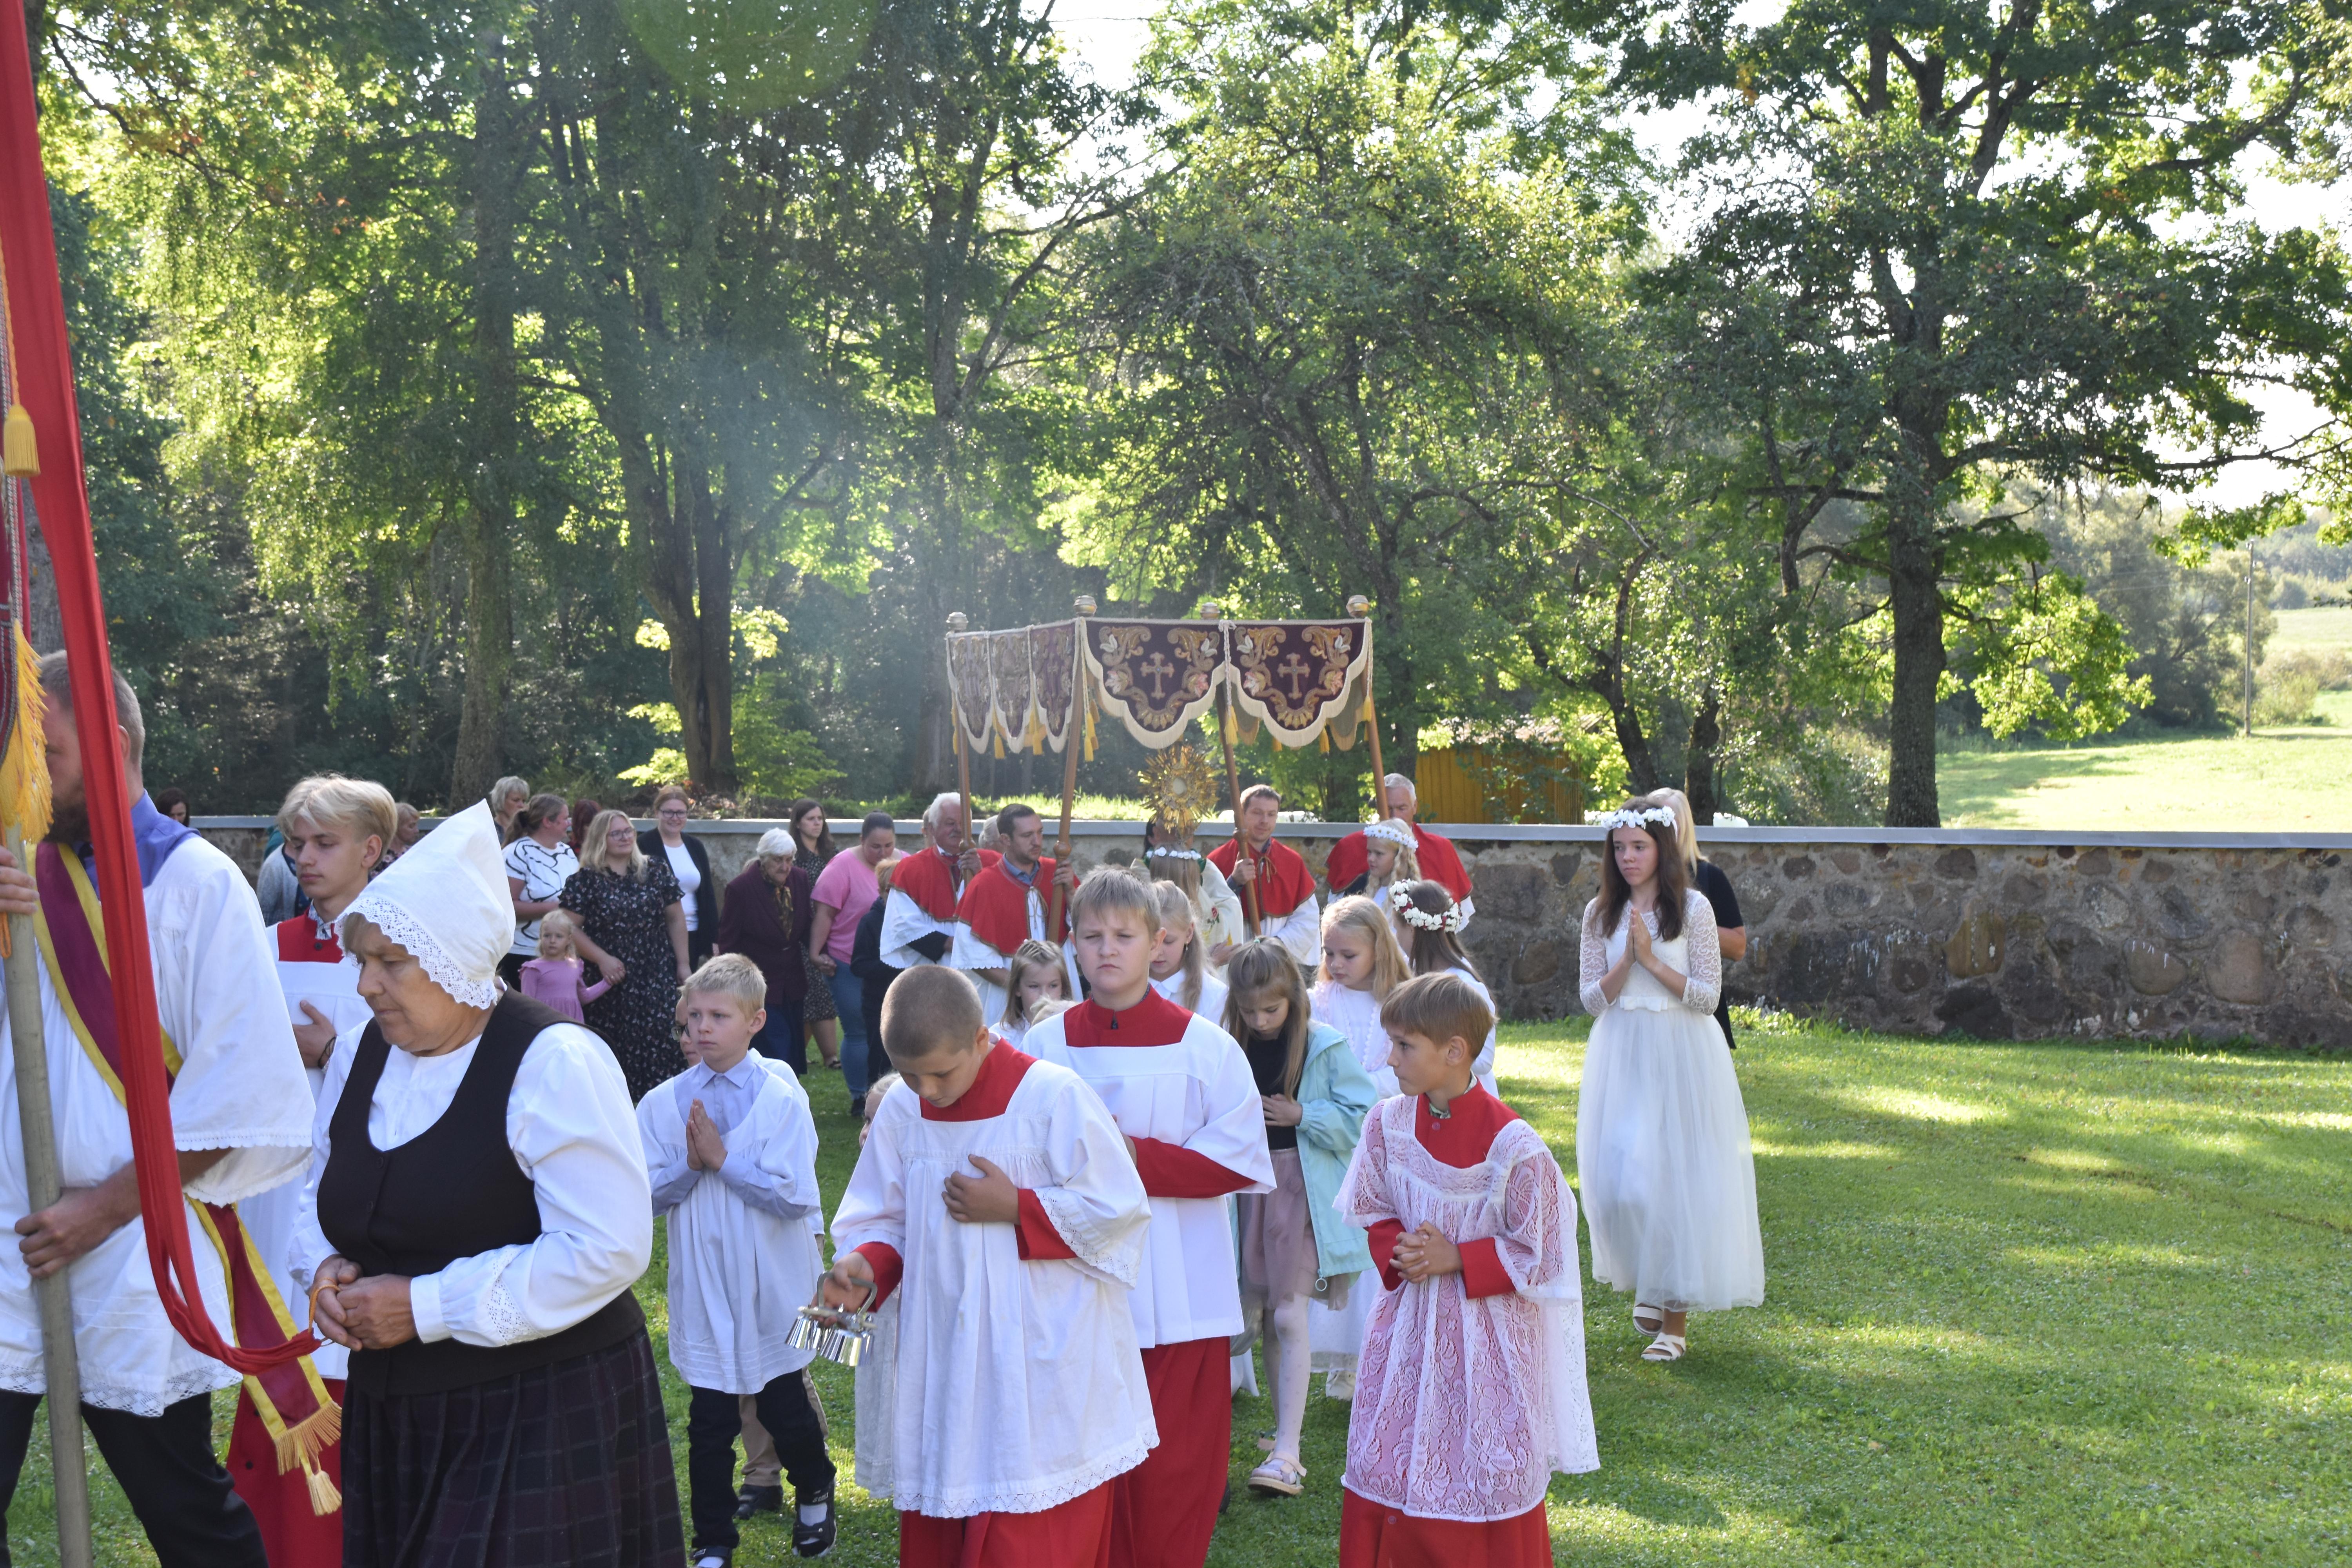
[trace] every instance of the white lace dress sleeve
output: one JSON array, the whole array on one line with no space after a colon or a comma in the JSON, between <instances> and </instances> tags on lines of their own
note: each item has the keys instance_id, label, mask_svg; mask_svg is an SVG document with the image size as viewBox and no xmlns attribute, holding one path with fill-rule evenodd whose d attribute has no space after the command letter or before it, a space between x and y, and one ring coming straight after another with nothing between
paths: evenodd
<instances>
[{"instance_id":1,"label":"white lace dress sleeve","mask_svg":"<svg viewBox=\"0 0 2352 1568\"><path fill-rule=\"evenodd\" d=\"M1696 1012L1712 1015L1719 1000L1722 974L1720 941L1712 909L1706 898L1695 889L1686 892L1684 925L1688 966L1683 997L1684 1005Z\"/></svg>"},{"instance_id":2,"label":"white lace dress sleeve","mask_svg":"<svg viewBox=\"0 0 2352 1568\"><path fill-rule=\"evenodd\" d=\"M1583 916L1580 958L1580 1000L1589 1014L1598 1016L1607 1009L1609 1002L1601 987L1601 982L1610 966L1607 935L1600 930L1599 900L1589 902Z\"/></svg>"}]
</instances>

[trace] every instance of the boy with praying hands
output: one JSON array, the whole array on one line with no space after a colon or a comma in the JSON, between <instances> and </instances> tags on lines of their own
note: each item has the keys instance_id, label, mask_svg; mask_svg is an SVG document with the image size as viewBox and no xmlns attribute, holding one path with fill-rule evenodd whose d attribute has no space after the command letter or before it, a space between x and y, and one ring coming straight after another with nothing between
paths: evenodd
<instances>
[{"instance_id":1,"label":"boy with praying hands","mask_svg":"<svg viewBox=\"0 0 2352 1568\"><path fill-rule=\"evenodd\" d=\"M1139 1267L1150 1208L1118 1128L1077 1076L996 1040L983 1024L979 992L961 971L924 965L894 982L882 1008L880 1039L902 1081L883 1098L832 1227L838 1258L820 1287L824 1304L843 1310L882 1305L886 1321L856 1370L859 1482L899 1509L903 1568L1095 1568L1109 1552L1113 1479L1137 1466L1159 1439L1127 1299Z\"/></svg>"}]
</instances>

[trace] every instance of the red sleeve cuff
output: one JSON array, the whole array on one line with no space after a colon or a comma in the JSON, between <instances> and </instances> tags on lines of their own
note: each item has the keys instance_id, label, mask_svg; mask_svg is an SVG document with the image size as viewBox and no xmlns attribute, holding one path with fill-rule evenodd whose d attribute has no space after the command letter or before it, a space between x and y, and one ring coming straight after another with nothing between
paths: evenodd
<instances>
[{"instance_id":1,"label":"red sleeve cuff","mask_svg":"<svg viewBox=\"0 0 2352 1568\"><path fill-rule=\"evenodd\" d=\"M1395 1268L1392 1261L1393 1250L1405 1231L1400 1220L1390 1218L1379 1221L1369 1227L1368 1241L1370 1254L1385 1290L1396 1290L1404 1282L1402 1275Z\"/></svg>"},{"instance_id":2,"label":"red sleeve cuff","mask_svg":"<svg viewBox=\"0 0 2352 1568\"><path fill-rule=\"evenodd\" d=\"M1253 1185L1252 1179L1237 1173L1202 1154L1183 1147L1155 1139L1135 1139L1135 1161L1148 1195L1156 1197L1192 1198L1221 1197Z\"/></svg>"},{"instance_id":3,"label":"red sleeve cuff","mask_svg":"<svg viewBox=\"0 0 2352 1568\"><path fill-rule=\"evenodd\" d=\"M853 1250L868 1260L878 1289L873 1306L877 1309L896 1290L903 1277L903 1260L898 1251L886 1242L868 1242Z\"/></svg>"},{"instance_id":4,"label":"red sleeve cuff","mask_svg":"<svg viewBox=\"0 0 2352 1568\"><path fill-rule=\"evenodd\" d=\"M1051 1221L1034 1190L1023 1189L1018 1194L1019 1217L1016 1225L1018 1254L1024 1260L1072 1259L1076 1256Z\"/></svg>"},{"instance_id":5,"label":"red sleeve cuff","mask_svg":"<svg viewBox=\"0 0 2352 1568\"><path fill-rule=\"evenodd\" d=\"M1459 1247L1465 1291L1467 1299L1475 1300L1513 1293L1517 1289L1501 1264L1494 1238L1486 1237L1462 1244Z\"/></svg>"}]
</instances>

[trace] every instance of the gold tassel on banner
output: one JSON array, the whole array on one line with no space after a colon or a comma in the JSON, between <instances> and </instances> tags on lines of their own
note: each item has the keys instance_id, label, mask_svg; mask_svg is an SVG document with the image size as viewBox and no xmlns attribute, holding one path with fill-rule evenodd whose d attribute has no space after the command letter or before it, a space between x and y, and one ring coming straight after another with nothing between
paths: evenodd
<instances>
[{"instance_id":1,"label":"gold tassel on banner","mask_svg":"<svg viewBox=\"0 0 2352 1568\"><path fill-rule=\"evenodd\" d=\"M1332 750L1328 731L1328 724L1323 730L1318 731L1318 752L1327 754Z\"/></svg>"},{"instance_id":2,"label":"gold tassel on banner","mask_svg":"<svg viewBox=\"0 0 2352 1568\"><path fill-rule=\"evenodd\" d=\"M0 435L0 472L14 478L37 478L40 472L35 427L27 411L21 404L12 403L6 411L4 435Z\"/></svg>"},{"instance_id":3,"label":"gold tassel on banner","mask_svg":"<svg viewBox=\"0 0 2352 1568\"><path fill-rule=\"evenodd\" d=\"M1030 715L1028 726L1023 749L1039 754L1043 754L1048 732L1041 716L1033 709Z\"/></svg>"},{"instance_id":4,"label":"gold tassel on banner","mask_svg":"<svg viewBox=\"0 0 2352 1568\"><path fill-rule=\"evenodd\" d=\"M342 1505L341 1495L331 1479L319 1469L314 1462L306 1457L303 1465L309 1495L315 1517L322 1517L339 1510Z\"/></svg>"},{"instance_id":5,"label":"gold tassel on banner","mask_svg":"<svg viewBox=\"0 0 2352 1568\"><path fill-rule=\"evenodd\" d=\"M44 697L39 685L37 658L20 622L13 633L13 655L16 681L16 722L5 755L0 755L0 825L16 827L28 845L45 839L52 820L50 781L46 761ZM10 953L10 942L6 922L0 921L0 957Z\"/></svg>"},{"instance_id":6,"label":"gold tassel on banner","mask_svg":"<svg viewBox=\"0 0 2352 1568\"><path fill-rule=\"evenodd\" d=\"M1097 741L1095 703L1087 700L1081 694L1084 704L1084 758L1090 763L1096 757Z\"/></svg>"},{"instance_id":7,"label":"gold tassel on banner","mask_svg":"<svg viewBox=\"0 0 2352 1568\"><path fill-rule=\"evenodd\" d=\"M1001 760L1006 756L1003 730L1001 724L992 723L991 733L993 757Z\"/></svg>"}]
</instances>

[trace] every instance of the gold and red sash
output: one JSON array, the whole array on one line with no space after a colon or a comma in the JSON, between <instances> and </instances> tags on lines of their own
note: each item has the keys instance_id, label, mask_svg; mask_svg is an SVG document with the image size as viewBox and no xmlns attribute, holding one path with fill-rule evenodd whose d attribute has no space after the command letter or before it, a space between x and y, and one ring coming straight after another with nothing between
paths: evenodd
<instances>
[{"instance_id":1,"label":"gold and red sash","mask_svg":"<svg viewBox=\"0 0 2352 1568\"><path fill-rule=\"evenodd\" d=\"M39 950L60 1006L86 1056L120 1103L126 1102L120 1074L120 1035L107 963L103 913L95 889L78 858L45 842L35 856L39 903L35 919ZM340 1436L341 1413L308 1354L268 1371L244 1376L244 1389L275 1445L281 1474L299 1465L305 1472L314 1510L322 1515L341 1506L336 1488L317 1467L318 1456ZM291 1340L298 1331L258 1251L232 1205L208 1205L190 1199L189 1205L221 1260L230 1296L232 1337L239 1347L258 1348ZM162 1039L167 1078L175 1079L184 1060L166 1033Z\"/></svg>"}]
</instances>

